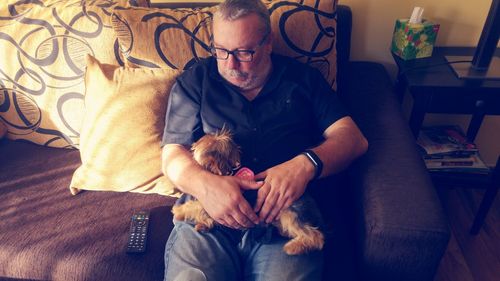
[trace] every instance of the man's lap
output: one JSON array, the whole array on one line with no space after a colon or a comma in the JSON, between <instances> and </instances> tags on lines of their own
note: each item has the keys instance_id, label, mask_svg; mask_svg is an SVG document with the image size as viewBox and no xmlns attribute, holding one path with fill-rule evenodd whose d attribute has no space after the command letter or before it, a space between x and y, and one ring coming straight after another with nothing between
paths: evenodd
<instances>
[{"instance_id":1,"label":"man's lap","mask_svg":"<svg viewBox=\"0 0 500 281\"><path fill-rule=\"evenodd\" d=\"M318 251L298 256L288 256L281 247L289 240L280 236L271 228L258 227L244 231L234 230L218 226L208 232L198 232L187 222L175 222L175 226L166 245L165 260L165 280L187 280L298 280L320 280L321 276L323 260L323 253ZM186 276L192 279L179 279Z\"/></svg>"}]
</instances>

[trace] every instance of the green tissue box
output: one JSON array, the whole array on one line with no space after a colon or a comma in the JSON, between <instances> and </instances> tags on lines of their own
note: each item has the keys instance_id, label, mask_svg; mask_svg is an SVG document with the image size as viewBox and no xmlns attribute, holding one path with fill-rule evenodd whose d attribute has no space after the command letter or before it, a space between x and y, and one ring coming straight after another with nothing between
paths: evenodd
<instances>
[{"instance_id":1,"label":"green tissue box","mask_svg":"<svg viewBox=\"0 0 500 281\"><path fill-rule=\"evenodd\" d=\"M396 22L394 31L391 49L392 52L405 60L410 60L412 59L429 57L432 55L433 47L436 40L440 25L423 19L421 23L414 24L410 23L408 19L398 19Z\"/></svg>"}]
</instances>

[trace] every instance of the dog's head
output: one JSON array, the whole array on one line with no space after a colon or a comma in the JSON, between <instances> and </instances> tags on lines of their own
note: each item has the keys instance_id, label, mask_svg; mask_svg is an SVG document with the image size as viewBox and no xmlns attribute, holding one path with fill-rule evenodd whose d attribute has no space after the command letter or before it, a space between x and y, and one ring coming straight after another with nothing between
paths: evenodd
<instances>
[{"instance_id":1,"label":"dog's head","mask_svg":"<svg viewBox=\"0 0 500 281\"><path fill-rule=\"evenodd\" d=\"M237 169L240 165L240 153L239 148L233 140L230 132L224 128L215 134L209 134L205 135L192 145L191 150L192 150L194 159L203 167L207 170L218 175L231 175L235 169Z\"/></svg>"}]
</instances>

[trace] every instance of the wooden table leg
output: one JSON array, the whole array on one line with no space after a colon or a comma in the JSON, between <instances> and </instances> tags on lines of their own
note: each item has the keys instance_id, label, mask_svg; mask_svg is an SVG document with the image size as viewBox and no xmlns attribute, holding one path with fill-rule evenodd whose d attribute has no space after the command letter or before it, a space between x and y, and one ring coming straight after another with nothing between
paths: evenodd
<instances>
[{"instance_id":1,"label":"wooden table leg","mask_svg":"<svg viewBox=\"0 0 500 281\"><path fill-rule=\"evenodd\" d=\"M467 130L467 138L470 142L474 142L474 141L481 126L483 120L485 116L485 104L483 100L478 100L475 105L476 109L472 117Z\"/></svg>"},{"instance_id":2,"label":"wooden table leg","mask_svg":"<svg viewBox=\"0 0 500 281\"><path fill-rule=\"evenodd\" d=\"M480 206L474 219L474 221L470 230L470 233L474 235L478 234L479 231L484 223L484 221L494 201L496 195L500 187L500 156L498 159L492 175L492 181L487 188L487 189L480 204Z\"/></svg>"},{"instance_id":3,"label":"wooden table leg","mask_svg":"<svg viewBox=\"0 0 500 281\"><path fill-rule=\"evenodd\" d=\"M410 118L409 123L410 128L415 139L417 139L419 134L420 129L424 120L425 115L430 99L430 95L427 93L418 93L413 96L414 100L414 104L413 104Z\"/></svg>"},{"instance_id":4,"label":"wooden table leg","mask_svg":"<svg viewBox=\"0 0 500 281\"><path fill-rule=\"evenodd\" d=\"M406 93L407 84L404 80L403 82L401 77L400 77L396 79L395 87L395 91L398 99L401 105L403 103L404 97L405 91Z\"/></svg>"}]
</instances>

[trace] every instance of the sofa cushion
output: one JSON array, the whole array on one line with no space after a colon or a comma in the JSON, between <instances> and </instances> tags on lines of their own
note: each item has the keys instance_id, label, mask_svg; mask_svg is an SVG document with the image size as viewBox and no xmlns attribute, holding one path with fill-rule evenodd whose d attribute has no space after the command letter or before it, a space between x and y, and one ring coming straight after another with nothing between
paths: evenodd
<instances>
[{"instance_id":1,"label":"sofa cushion","mask_svg":"<svg viewBox=\"0 0 500 281\"><path fill-rule=\"evenodd\" d=\"M163 256L165 244L172 226L172 218L169 207L174 203L174 199L160 195L148 194L109 192L85 192L73 197L67 190L73 172L80 164L79 154L77 150L50 148L19 141L3 139L0 143L0 217L0 279L72 281L97 280L163 280ZM131 215L136 210L147 210L151 211L146 253L141 255L129 255L125 252Z\"/></svg>"},{"instance_id":2,"label":"sofa cushion","mask_svg":"<svg viewBox=\"0 0 500 281\"><path fill-rule=\"evenodd\" d=\"M12 139L22 139L47 146L58 147L78 147L80 127L83 115L83 107L85 56L88 52L104 62L118 64L122 63L119 52L114 49L116 39L112 30L110 16L114 8L124 8L129 6L127 0L111 1L104 0L86 1L75 0L63 1L50 0L42 2L34 1L12 1L11 5L5 5L3 0L0 8L0 118L7 124L9 131L8 137Z\"/></svg>"},{"instance_id":3,"label":"sofa cushion","mask_svg":"<svg viewBox=\"0 0 500 281\"><path fill-rule=\"evenodd\" d=\"M101 64L88 54L85 81L86 86L85 101L86 109L81 133L80 148L82 164L75 172L70 186L71 192L75 195L80 189L91 190L124 191L170 195L175 193L173 184L164 176L161 170L161 140L168 97L171 87L180 71L169 69L128 68L106 64Z\"/></svg>"},{"instance_id":4,"label":"sofa cushion","mask_svg":"<svg viewBox=\"0 0 500 281\"><path fill-rule=\"evenodd\" d=\"M0 139L1 139L5 136L7 132L7 128L5 124L0 120Z\"/></svg>"},{"instance_id":5,"label":"sofa cushion","mask_svg":"<svg viewBox=\"0 0 500 281\"><path fill-rule=\"evenodd\" d=\"M208 46L211 34L209 30L212 12L214 8L192 9L134 9L115 11L113 18L113 27L118 38L119 45L127 65L139 67L185 69L200 58L209 56Z\"/></svg>"},{"instance_id":6,"label":"sofa cushion","mask_svg":"<svg viewBox=\"0 0 500 281\"><path fill-rule=\"evenodd\" d=\"M149 0L37 0L39 1L31 0L2 0L0 3L0 20L6 20L15 16L21 15L32 7L37 6L48 7L56 5L58 6L62 5L69 6L81 6L82 4L89 5L98 5L102 7L117 5L126 7L130 6L137 7L150 7Z\"/></svg>"},{"instance_id":7,"label":"sofa cushion","mask_svg":"<svg viewBox=\"0 0 500 281\"><path fill-rule=\"evenodd\" d=\"M120 47L128 65L154 68L161 67L166 67L178 69L186 69L201 58L209 55L211 33L211 18L216 7L199 9L149 9L133 8L114 11L113 26L118 38ZM336 22L332 20L336 14L336 0L326 1L275 0L265 2L271 15L271 23L274 34L273 49L276 53L294 57L319 69L332 86L334 85L336 74L336 57L335 38Z\"/></svg>"}]
</instances>

